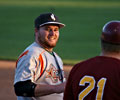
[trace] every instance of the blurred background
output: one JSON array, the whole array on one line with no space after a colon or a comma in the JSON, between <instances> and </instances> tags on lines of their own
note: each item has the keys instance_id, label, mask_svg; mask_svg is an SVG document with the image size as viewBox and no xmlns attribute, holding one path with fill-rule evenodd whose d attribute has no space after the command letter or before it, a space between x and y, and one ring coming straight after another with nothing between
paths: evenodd
<instances>
[{"instance_id":1,"label":"blurred background","mask_svg":"<svg viewBox=\"0 0 120 100\"><path fill-rule=\"evenodd\" d=\"M29 45L34 41L34 19L42 13L48 12L52 12L58 16L62 23L66 24L66 27L60 30L60 38L58 43L54 50L55 51L60 55L63 60L65 64L73 64L82 60L88 59L88 58L99 55L100 53L100 37L103 25L107 22L113 20L120 20L120 1L118 0L0 0L0 59L5 60L16 60L21 52Z\"/></svg>"},{"instance_id":2,"label":"blurred background","mask_svg":"<svg viewBox=\"0 0 120 100\"><path fill-rule=\"evenodd\" d=\"M16 100L16 97L14 91L13 85L15 69L15 61L23 50L34 41L34 19L42 13L49 12L51 12L58 16L62 23L66 24L66 27L61 29L60 32L60 38L58 43L54 50L56 52L60 55L63 60L64 64L70 64L70 66L64 66L65 75L68 76L69 72L74 64L80 61L85 60L91 57L96 56L100 54L100 37L104 24L112 20L120 20L120 0L0 0L0 80L1 78L0 85L0 100ZM8 60L6 61L1 61L3 60Z\"/></svg>"}]
</instances>

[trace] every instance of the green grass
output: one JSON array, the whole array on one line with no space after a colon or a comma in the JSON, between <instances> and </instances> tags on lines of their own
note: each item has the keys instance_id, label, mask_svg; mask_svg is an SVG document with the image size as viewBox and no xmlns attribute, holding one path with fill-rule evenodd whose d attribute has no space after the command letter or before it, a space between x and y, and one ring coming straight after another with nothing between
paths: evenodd
<instances>
[{"instance_id":1,"label":"green grass","mask_svg":"<svg viewBox=\"0 0 120 100\"><path fill-rule=\"evenodd\" d=\"M0 5L13 6L21 6L36 7L41 7L39 6L44 7L50 6L59 7L71 7L76 8L76 7L80 8L84 7L82 8L99 8L103 7L106 8L111 7L116 7L114 8L119 7L120 7L120 5L117 1L119 0L116 0L112 1L114 0L109 0L109 2L106 0L88 0L90 1L86 0L69 0L71 1L65 0L60 0L62 1L58 0L1 0L0 3Z\"/></svg>"},{"instance_id":2,"label":"green grass","mask_svg":"<svg viewBox=\"0 0 120 100\"><path fill-rule=\"evenodd\" d=\"M0 53L0 59L3 59L16 60L20 53L30 44L34 41L34 20L40 13L47 12L53 12L57 15L58 15L62 22L66 24L66 27L60 30L60 39L57 46L56 46L54 50L59 54L65 63L75 63L79 61L80 60L84 60L89 58L100 54L100 43L99 38L101 34L102 28L105 23L111 20L120 20L120 1L118 0L106 0L51 0L53 1L47 0L0 0Z\"/></svg>"}]
</instances>

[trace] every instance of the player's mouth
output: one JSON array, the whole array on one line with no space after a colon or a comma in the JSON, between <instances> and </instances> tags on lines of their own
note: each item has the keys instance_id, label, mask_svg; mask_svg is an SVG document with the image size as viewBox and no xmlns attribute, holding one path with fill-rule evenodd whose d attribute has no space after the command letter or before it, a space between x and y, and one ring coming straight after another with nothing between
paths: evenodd
<instances>
[{"instance_id":1,"label":"player's mouth","mask_svg":"<svg viewBox=\"0 0 120 100\"><path fill-rule=\"evenodd\" d=\"M57 39L54 37L51 37L47 38L51 41L53 41Z\"/></svg>"}]
</instances>

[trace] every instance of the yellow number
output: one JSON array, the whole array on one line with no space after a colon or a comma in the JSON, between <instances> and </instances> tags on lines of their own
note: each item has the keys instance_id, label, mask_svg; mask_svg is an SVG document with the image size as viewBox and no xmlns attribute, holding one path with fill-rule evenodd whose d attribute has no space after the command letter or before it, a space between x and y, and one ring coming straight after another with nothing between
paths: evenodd
<instances>
[{"instance_id":1,"label":"yellow number","mask_svg":"<svg viewBox=\"0 0 120 100\"><path fill-rule=\"evenodd\" d=\"M89 83L89 84L79 95L79 100L83 100L94 88L95 86L95 81L94 77L90 76L84 76L80 81L79 85L81 86L85 86L85 83ZM97 86L98 88L96 98L96 100L102 100L103 93L105 84L106 82L106 78L101 78L98 82Z\"/></svg>"},{"instance_id":2,"label":"yellow number","mask_svg":"<svg viewBox=\"0 0 120 100\"><path fill-rule=\"evenodd\" d=\"M104 87L106 82L106 78L101 78L98 82L97 86L98 88L96 99L97 100L102 100L103 93L104 91Z\"/></svg>"},{"instance_id":3,"label":"yellow number","mask_svg":"<svg viewBox=\"0 0 120 100\"><path fill-rule=\"evenodd\" d=\"M79 100L83 100L85 96L89 94L94 88L95 84L94 78L93 77L85 76L81 79L81 80L79 85L82 86L86 85L84 84L86 83L90 83L89 86L82 91L79 96Z\"/></svg>"}]
</instances>

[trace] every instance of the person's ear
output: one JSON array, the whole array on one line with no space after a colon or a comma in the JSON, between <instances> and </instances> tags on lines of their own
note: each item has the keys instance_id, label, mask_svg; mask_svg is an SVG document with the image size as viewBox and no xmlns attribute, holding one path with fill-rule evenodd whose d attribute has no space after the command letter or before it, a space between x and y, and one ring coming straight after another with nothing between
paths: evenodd
<instances>
[{"instance_id":1,"label":"person's ear","mask_svg":"<svg viewBox=\"0 0 120 100\"><path fill-rule=\"evenodd\" d=\"M39 29L35 28L35 33L39 31L37 30Z\"/></svg>"}]
</instances>

